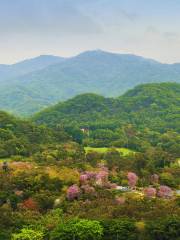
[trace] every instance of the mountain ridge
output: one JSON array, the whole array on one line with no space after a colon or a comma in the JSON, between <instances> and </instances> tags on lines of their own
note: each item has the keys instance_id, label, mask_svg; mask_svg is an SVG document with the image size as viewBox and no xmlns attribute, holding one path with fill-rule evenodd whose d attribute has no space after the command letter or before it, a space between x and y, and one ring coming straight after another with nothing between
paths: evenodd
<instances>
[{"instance_id":1,"label":"mountain ridge","mask_svg":"<svg viewBox=\"0 0 180 240\"><path fill-rule=\"evenodd\" d=\"M52 64L63 61L65 58L60 57L51 55L41 55L36 57L27 59L11 64L0 64L0 80L6 80L19 76L35 71L42 69ZM5 74L2 76L3 72Z\"/></svg>"},{"instance_id":2,"label":"mountain ridge","mask_svg":"<svg viewBox=\"0 0 180 240\"><path fill-rule=\"evenodd\" d=\"M45 123L49 125L53 125L63 123L65 119L65 123L75 122L80 126L86 125L88 121L92 121L94 118L93 113L96 112L96 120L100 119L99 118L99 113L103 113L104 121L106 115L109 121L114 118L124 119L124 116L127 117L127 122L133 120L133 114L136 113L143 116L142 113L145 112L150 116L155 115L153 116L166 118L167 116L164 115L165 111L167 113L171 110L173 110L172 115L174 114L180 115L180 98L179 100L180 92L180 84L176 83L153 83L151 84L143 84L136 87L128 91L123 95L119 97L115 98L106 98L102 96L96 94L90 93L79 95L75 97L64 102L59 102L59 103L40 112L34 115L33 119L39 123ZM176 111L171 107L174 105L177 107ZM102 116L100 116L102 123L103 121ZM149 119L147 118L147 119L149 123Z\"/></svg>"},{"instance_id":3,"label":"mountain ridge","mask_svg":"<svg viewBox=\"0 0 180 240\"><path fill-rule=\"evenodd\" d=\"M118 54L110 53L99 50L97 51L87 51L71 58L64 59L37 71L33 71L31 72L12 79L5 84L0 86L0 108L21 115L27 116L39 111L44 108L60 101L64 101L77 95L89 92L95 93L107 97L117 97L138 84L166 82L180 82L180 64L163 64L151 59L147 59L139 56L128 54Z\"/></svg>"}]
</instances>

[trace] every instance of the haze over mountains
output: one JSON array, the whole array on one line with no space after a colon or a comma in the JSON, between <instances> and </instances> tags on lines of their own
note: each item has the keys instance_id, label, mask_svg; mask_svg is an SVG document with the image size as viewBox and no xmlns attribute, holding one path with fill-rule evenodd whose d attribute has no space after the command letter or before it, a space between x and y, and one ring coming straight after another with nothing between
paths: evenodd
<instances>
[{"instance_id":1,"label":"haze over mountains","mask_svg":"<svg viewBox=\"0 0 180 240\"><path fill-rule=\"evenodd\" d=\"M180 64L163 64L156 61L129 54L114 54L98 50L85 52L77 56L70 58L65 58L50 56L42 56L11 65L0 65L0 108L18 114L27 116L36 112L47 106L51 105L60 101L68 99L78 94L87 93L96 93L108 97L115 97L120 95L137 85L144 83L175 82L180 82Z\"/></svg>"},{"instance_id":2,"label":"haze over mountains","mask_svg":"<svg viewBox=\"0 0 180 240\"><path fill-rule=\"evenodd\" d=\"M6 81L10 78L20 77L22 75L27 74L34 71L40 70L50 65L51 65L62 62L64 59L65 58L55 56L47 55L41 55L41 56L34 58L25 60L11 65L0 64L0 79L1 83L2 83Z\"/></svg>"}]
</instances>

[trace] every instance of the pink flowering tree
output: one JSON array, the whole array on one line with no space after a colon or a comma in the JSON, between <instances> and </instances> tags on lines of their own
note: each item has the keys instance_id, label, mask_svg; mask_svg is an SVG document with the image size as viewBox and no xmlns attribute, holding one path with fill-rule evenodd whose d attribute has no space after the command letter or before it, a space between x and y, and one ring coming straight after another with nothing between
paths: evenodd
<instances>
[{"instance_id":1,"label":"pink flowering tree","mask_svg":"<svg viewBox=\"0 0 180 240\"><path fill-rule=\"evenodd\" d=\"M173 196L173 192L171 188L167 186L160 186L158 193L158 196L162 198L171 198Z\"/></svg>"},{"instance_id":2,"label":"pink flowering tree","mask_svg":"<svg viewBox=\"0 0 180 240\"><path fill-rule=\"evenodd\" d=\"M96 178L96 173L94 172L87 171L86 174L88 180L91 180Z\"/></svg>"},{"instance_id":3,"label":"pink flowering tree","mask_svg":"<svg viewBox=\"0 0 180 240\"><path fill-rule=\"evenodd\" d=\"M88 175L87 174L83 174L81 175L80 176L80 182L81 184L85 184L86 183L88 179Z\"/></svg>"},{"instance_id":4,"label":"pink flowering tree","mask_svg":"<svg viewBox=\"0 0 180 240\"><path fill-rule=\"evenodd\" d=\"M135 188L136 185L138 180L138 176L136 174L132 172L128 172L128 176L127 174L128 179L128 183L131 188Z\"/></svg>"},{"instance_id":5,"label":"pink flowering tree","mask_svg":"<svg viewBox=\"0 0 180 240\"><path fill-rule=\"evenodd\" d=\"M144 189L144 193L146 197L151 198L155 197L157 192L155 188L151 187L146 188Z\"/></svg>"},{"instance_id":6,"label":"pink flowering tree","mask_svg":"<svg viewBox=\"0 0 180 240\"><path fill-rule=\"evenodd\" d=\"M98 172L100 173L97 173L96 178L96 184L101 186L105 186L108 182L108 179L109 173L107 169L102 169Z\"/></svg>"},{"instance_id":7,"label":"pink flowering tree","mask_svg":"<svg viewBox=\"0 0 180 240\"><path fill-rule=\"evenodd\" d=\"M96 178L97 180L100 179L105 181L108 180L108 172L103 170L102 170L97 174Z\"/></svg>"},{"instance_id":8,"label":"pink flowering tree","mask_svg":"<svg viewBox=\"0 0 180 240\"><path fill-rule=\"evenodd\" d=\"M75 185L70 186L67 190L67 199L69 200L73 200L78 198L80 194L80 190L78 186L74 184Z\"/></svg>"},{"instance_id":9,"label":"pink flowering tree","mask_svg":"<svg viewBox=\"0 0 180 240\"><path fill-rule=\"evenodd\" d=\"M101 179L105 181L108 181L109 172L108 168L104 167L101 167L101 169L97 175L96 176L97 179Z\"/></svg>"}]
</instances>

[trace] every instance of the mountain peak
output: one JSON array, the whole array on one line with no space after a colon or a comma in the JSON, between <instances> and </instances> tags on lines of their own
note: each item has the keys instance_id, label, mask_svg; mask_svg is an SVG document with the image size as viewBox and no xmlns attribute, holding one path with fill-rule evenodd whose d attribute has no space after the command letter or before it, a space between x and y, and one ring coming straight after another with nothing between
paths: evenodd
<instances>
[{"instance_id":1,"label":"mountain peak","mask_svg":"<svg viewBox=\"0 0 180 240\"><path fill-rule=\"evenodd\" d=\"M147 58L144 58L144 57L129 53L115 53L106 51L99 49L94 49L96 50L91 50L83 52L73 58L79 58L90 59L91 61L91 58L102 58L112 60L124 61L133 62L131 61L145 62L153 64L161 64L155 60Z\"/></svg>"},{"instance_id":2,"label":"mountain peak","mask_svg":"<svg viewBox=\"0 0 180 240\"><path fill-rule=\"evenodd\" d=\"M85 93L89 92L98 94L107 97L116 97L122 94L127 90L130 89L139 84L166 82L180 82L180 65L173 65L163 64L145 58L130 54L123 54L111 53L98 49L99 50L88 51L72 58L64 59L50 55L42 55L36 58L11 66L7 79L7 72L0 70L0 78L6 83L2 83L0 89L0 107L3 109L9 109L21 113L30 114L41 109L42 107L50 105L57 102L71 98L81 93ZM12 79L15 74L16 77Z\"/></svg>"}]
</instances>

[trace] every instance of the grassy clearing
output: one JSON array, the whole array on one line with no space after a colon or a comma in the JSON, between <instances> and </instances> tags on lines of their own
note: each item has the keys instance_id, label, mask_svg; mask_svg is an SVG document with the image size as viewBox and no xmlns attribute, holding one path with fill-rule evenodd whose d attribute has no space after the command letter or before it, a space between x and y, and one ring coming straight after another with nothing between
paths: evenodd
<instances>
[{"instance_id":1,"label":"grassy clearing","mask_svg":"<svg viewBox=\"0 0 180 240\"><path fill-rule=\"evenodd\" d=\"M0 163L3 162L9 162L13 160L10 158L0 158Z\"/></svg>"},{"instance_id":2,"label":"grassy clearing","mask_svg":"<svg viewBox=\"0 0 180 240\"><path fill-rule=\"evenodd\" d=\"M85 147L85 152L88 153L90 151L94 151L100 153L106 153L110 148L105 147L101 148L87 147ZM125 148L114 148L123 155L126 156L132 153L133 153L133 151L129 149Z\"/></svg>"}]
</instances>

